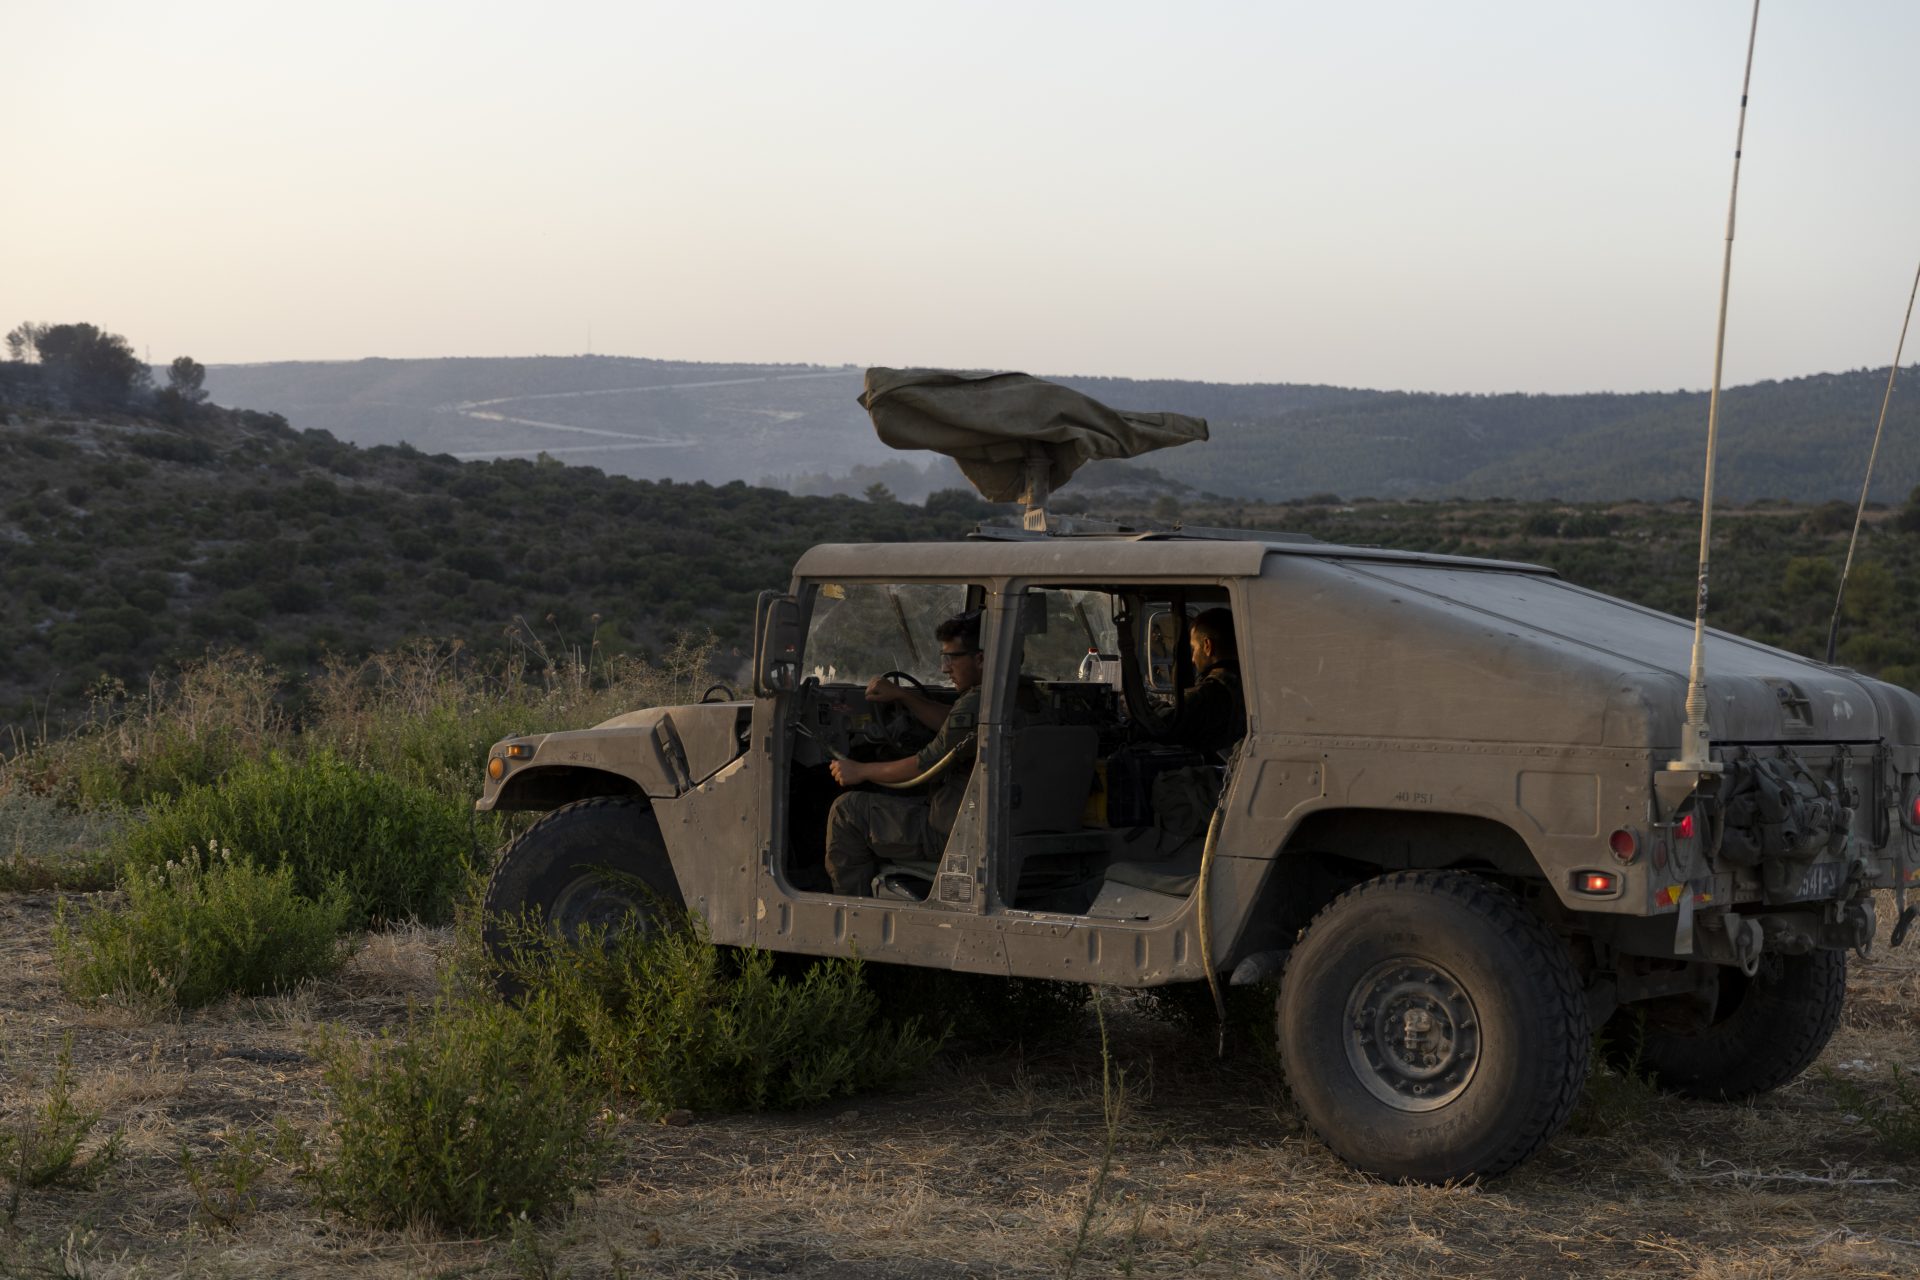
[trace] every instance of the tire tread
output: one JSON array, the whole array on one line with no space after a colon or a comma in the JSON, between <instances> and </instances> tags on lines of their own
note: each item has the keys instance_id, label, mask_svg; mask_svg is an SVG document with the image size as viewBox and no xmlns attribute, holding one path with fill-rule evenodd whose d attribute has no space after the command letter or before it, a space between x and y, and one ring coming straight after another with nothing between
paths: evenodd
<instances>
[{"instance_id":1,"label":"tire tread","mask_svg":"<svg viewBox=\"0 0 1920 1280\"><path fill-rule=\"evenodd\" d=\"M1637 1064L1663 1088L1686 1097L1710 1101L1743 1101L1778 1088L1799 1076L1819 1057L1837 1028L1844 1002L1847 961L1844 951L1818 949L1804 956L1779 956L1774 962L1789 969L1787 979L1759 993L1761 1010L1744 1018L1739 1028L1725 1036L1689 1036L1648 1027L1631 1030L1639 1051Z\"/></svg>"},{"instance_id":2,"label":"tire tread","mask_svg":"<svg viewBox=\"0 0 1920 1280\"><path fill-rule=\"evenodd\" d=\"M495 900L507 878L502 873L520 862L539 855L540 845L556 828L563 829L582 820L583 815L602 809L632 808L644 813L649 809L641 797L621 795L590 797L570 802L541 816L508 845L491 872L482 901L483 916L487 919L517 913L520 903L503 906Z\"/></svg>"},{"instance_id":3,"label":"tire tread","mask_svg":"<svg viewBox=\"0 0 1920 1280\"><path fill-rule=\"evenodd\" d=\"M1591 1039L1588 1005L1572 960L1544 965L1540 974L1549 984L1549 1000L1544 1011L1552 1026L1543 1041L1550 1059L1533 1065L1550 1083L1536 1094L1533 1110L1508 1144L1471 1172L1475 1176L1496 1176L1515 1167L1539 1150L1565 1124L1580 1099L1587 1073L1587 1047ZM1352 903L1385 893L1421 892L1450 900L1502 930L1523 934L1543 957L1567 956L1565 944L1510 891L1476 874L1447 870L1396 871L1349 888L1315 914L1303 938L1324 921L1349 909ZM1307 1116L1302 1116L1310 1131L1329 1148L1341 1153L1344 1146ZM1283 975L1282 1005L1288 1000L1287 988L1298 978L1292 964ZM1578 1051L1553 1053L1554 1045L1578 1046Z\"/></svg>"}]
</instances>

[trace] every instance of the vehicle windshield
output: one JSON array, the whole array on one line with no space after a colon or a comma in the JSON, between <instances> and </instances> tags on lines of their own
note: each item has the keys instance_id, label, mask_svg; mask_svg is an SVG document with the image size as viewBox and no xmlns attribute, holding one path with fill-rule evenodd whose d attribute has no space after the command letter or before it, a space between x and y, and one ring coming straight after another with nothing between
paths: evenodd
<instances>
[{"instance_id":1,"label":"vehicle windshield","mask_svg":"<svg viewBox=\"0 0 1920 1280\"><path fill-rule=\"evenodd\" d=\"M947 683L939 664L940 646L933 633L939 623L965 610L967 588L964 584L892 583L823 583L815 594L804 659L808 672L825 683L865 683L890 671L902 671L925 683Z\"/></svg>"}]
</instances>

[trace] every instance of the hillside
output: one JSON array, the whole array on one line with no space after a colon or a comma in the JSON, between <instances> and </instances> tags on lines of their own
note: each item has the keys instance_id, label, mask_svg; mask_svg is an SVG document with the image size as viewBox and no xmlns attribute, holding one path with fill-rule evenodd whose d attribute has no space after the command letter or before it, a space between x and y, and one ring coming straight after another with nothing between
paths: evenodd
<instances>
[{"instance_id":1,"label":"hillside","mask_svg":"<svg viewBox=\"0 0 1920 1280\"><path fill-rule=\"evenodd\" d=\"M549 461L464 462L401 445L359 449L318 430L296 431L275 415L203 408L181 426L136 416L15 411L0 417L0 535L6 600L0 611L0 724L71 718L102 676L138 688L153 670L213 648L244 647L297 674L333 655L360 656L421 635L460 640L481 655L601 646L603 651L656 653L680 635L714 632L726 654L746 648L754 595L786 583L794 557L813 542L953 537L997 511L964 492L943 490L923 503L793 496L775 489L639 480ZM1150 470L1136 469L1134 488L1076 485L1061 495L1060 508L1122 516L1303 530L1333 541L1470 552L1551 564L1575 581L1677 613L1689 609L1697 519L1693 503L1307 502L1274 508L1167 492ZM1808 509L1770 502L1723 512L1716 524L1714 623L1807 653L1820 653L1851 512L1838 504ZM1920 686L1920 508L1874 513L1850 590L1842 660Z\"/></svg>"},{"instance_id":2,"label":"hillside","mask_svg":"<svg viewBox=\"0 0 1920 1280\"><path fill-rule=\"evenodd\" d=\"M357 449L319 431L297 432L273 415L211 409L185 427L129 416L0 414L0 531L6 592L0 615L0 724L72 714L101 675L139 686L154 667L216 647L245 646L290 671L304 670L330 653L359 655L420 635L461 639L479 651L600 645L617 650L657 648L680 633L713 630L725 646L744 645L755 592L784 585L799 550L828 539L904 539L961 531L992 509L963 494L946 495L930 506L791 496L776 490L632 480L587 468L515 460L470 464L400 446Z\"/></svg>"},{"instance_id":3,"label":"hillside","mask_svg":"<svg viewBox=\"0 0 1920 1280\"><path fill-rule=\"evenodd\" d=\"M776 483L798 492L862 492L855 468L888 467L890 489L912 500L952 482L944 463L931 475L880 446L856 403L862 372L856 367L702 364L607 357L544 357L521 359L377 360L214 366L206 386L219 402L284 413L297 428L321 428L358 445L405 443L466 458L548 455L638 478ZM1283 384L1226 384L1070 376L1058 378L1118 407L1194 414L1211 420L1213 441L1150 459L1153 467L1192 489L1272 502L1322 493L1383 498L1506 497L1590 502L1698 493L1708 397L1702 392L1565 395L1442 395ZM1859 370L1732 388L1725 395L1719 492L1731 502L1773 498L1810 502L1856 496L1886 380L1886 370ZM1895 392L1874 496L1897 501L1920 477L1920 392L1908 380Z\"/></svg>"}]
</instances>

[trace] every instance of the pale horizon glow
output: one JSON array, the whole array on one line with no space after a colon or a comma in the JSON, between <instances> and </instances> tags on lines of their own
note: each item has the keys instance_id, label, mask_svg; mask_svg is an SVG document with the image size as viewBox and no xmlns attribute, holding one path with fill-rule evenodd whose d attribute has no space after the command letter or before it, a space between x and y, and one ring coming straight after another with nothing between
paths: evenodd
<instances>
[{"instance_id":1,"label":"pale horizon glow","mask_svg":"<svg viewBox=\"0 0 1920 1280\"><path fill-rule=\"evenodd\" d=\"M1330 4L776 5L340 3L315 9L210 2L36 6L5 0L0 107L12 122L0 251L0 330L25 320L99 323L162 362L184 353L205 362L595 353L706 361L1018 368L1043 373L1482 392L1700 389L1708 383L1748 2L1568 6L1488 0ZM1727 385L1888 364L1920 251L1908 51L1920 44L1920 7L1879 0L1844 6L1762 5L1741 192L1726 366Z\"/></svg>"}]
</instances>

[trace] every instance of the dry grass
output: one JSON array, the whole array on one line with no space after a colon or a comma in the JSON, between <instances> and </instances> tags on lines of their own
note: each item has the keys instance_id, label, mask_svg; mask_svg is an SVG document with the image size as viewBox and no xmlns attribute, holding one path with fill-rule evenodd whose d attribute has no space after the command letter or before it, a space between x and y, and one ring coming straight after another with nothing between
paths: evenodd
<instances>
[{"instance_id":1,"label":"dry grass","mask_svg":"<svg viewBox=\"0 0 1920 1280\"><path fill-rule=\"evenodd\" d=\"M116 873L105 852L123 825L123 819L111 811L75 811L47 795L32 792L20 781L0 772L0 892L43 892L59 889L88 891L112 886Z\"/></svg>"},{"instance_id":2,"label":"dry grass","mask_svg":"<svg viewBox=\"0 0 1920 1280\"><path fill-rule=\"evenodd\" d=\"M78 1096L125 1133L126 1157L99 1188L30 1194L14 1237L0 1240L0 1275L195 1276L911 1277L1061 1275L1106 1141L1094 1034L1047 1054L950 1058L910 1090L809 1114L705 1117L675 1128L623 1120L617 1172L566 1219L498 1241L449 1240L426 1231L370 1232L312 1210L285 1157L263 1149L257 1204L225 1227L204 1213L178 1159L187 1148L201 1167L279 1121L317 1141L326 1109L308 1039L322 1022L367 1034L433 994L451 934L414 928L371 937L337 978L273 1000L235 1001L181 1017L131 1010L86 1014L60 997L50 957L51 900L44 896L0 895L1 1120L32 1101L64 1034L72 1033ZM1304 1135L1281 1090L1254 1065L1214 1067L1208 1045L1126 1011L1110 1016L1129 1095L1111 1173L1076 1274L1203 1277L1646 1276L1709 1280L1899 1277L1920 1274L1920 1165L1892 1162L1840 1111L1817 1073L1751 1106L1712 1106L1656 1097L1582 1136L1564 1135L1517 1173L1483 1188L1389 1186L1352 1173ZM1869 1083L1884 1082L1894 1063L1920 1067L1920 949L1856 966L1849 1015L1821 1065Z\"/></svg>"}]
</instances>

